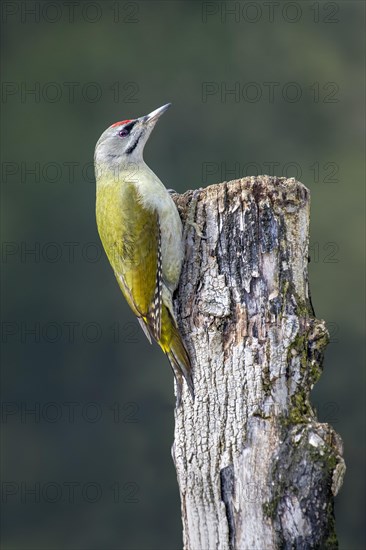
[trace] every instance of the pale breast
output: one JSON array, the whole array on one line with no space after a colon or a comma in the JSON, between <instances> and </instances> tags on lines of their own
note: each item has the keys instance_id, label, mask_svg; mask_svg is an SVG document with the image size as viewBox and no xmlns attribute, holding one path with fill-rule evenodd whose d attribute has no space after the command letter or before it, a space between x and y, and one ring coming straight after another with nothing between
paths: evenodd
<instances>
[{"instance_id":1,"label":"pale breast","mask_svg":"<svg viewBox=\"0 0 366 550\"><path fill-rule=\"evenodd\" d=\"M138 171L138 181L136 184L142 203L146 208L155 210L158 212L161 230L162 264L164 280L172 291L175 289L178 283L184 256L182 238L182 224L176 207L170 195L165 187L156 175L146 165Z\"/></svg>"}]
</instances>

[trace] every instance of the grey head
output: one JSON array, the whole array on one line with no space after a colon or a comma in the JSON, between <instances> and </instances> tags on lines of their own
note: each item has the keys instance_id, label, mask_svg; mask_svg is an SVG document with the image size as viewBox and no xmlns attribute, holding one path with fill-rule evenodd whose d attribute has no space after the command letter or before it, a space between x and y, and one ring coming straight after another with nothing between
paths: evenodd
<instances>
[{"instance_id":1,"label":"grey head","mask_svg":"<svg viewBox=\"0 0 366 550\"><path fill-rule=\"evenodd\" d=\"M120 166L124 164L137 164L143 160L143 153L144 147L156 123L162 114L172 105L169 103L146 115L135 119L131 119L118 122L106 129L100 137L96 145L94 158L96 171L97 173L99 167L103 168L107 166L113 167Z\"/></svg>"}]
</instances>

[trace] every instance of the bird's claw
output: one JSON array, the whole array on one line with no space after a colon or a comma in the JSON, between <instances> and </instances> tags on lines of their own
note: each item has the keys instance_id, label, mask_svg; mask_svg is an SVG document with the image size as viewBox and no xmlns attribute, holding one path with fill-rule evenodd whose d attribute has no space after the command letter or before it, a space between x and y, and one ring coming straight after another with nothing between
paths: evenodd
<instances>
[{"instance_id":1,"label":"bird's claw","mask_svg":"<svg viewBox=\"0 0 366 550\"><path fill-rule=\"evenodd\" d=\"M207 240L207 236L204 235L196 222L188 220L186 220L186 224L187 224L192 227L193 227L196 233L201 239L206 240Z\"/></svg>"},{"instance_id":2,"label":"bird's claw","mask_svg":"<svg viewBox=\"0 0 366 550\"><path fill-rule=\"evenodd\" d=\"M188 207L188 211L185 223L186 223L186 226L190 226L193 227L199 237L204 240L207 240L207 236L204 235L201 230L197 223L194 220L199 193L203 189L201 188L194 191L193 194L192 198Z\"/></svg>"}]
</instances>

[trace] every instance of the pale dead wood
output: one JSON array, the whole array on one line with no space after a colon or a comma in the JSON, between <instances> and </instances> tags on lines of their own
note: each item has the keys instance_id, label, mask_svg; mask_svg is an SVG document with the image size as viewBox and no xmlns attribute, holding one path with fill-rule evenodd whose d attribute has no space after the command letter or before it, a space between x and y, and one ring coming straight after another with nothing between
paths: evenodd
<instances>
[{"instance_id":1,"label":"pale dead wood","mask_svg":"<svg viewBox=\"0 0 366 550\"><path fill-rule=\"evenodd\" d=\"M305 186L293 179L260 176L214 185L202 190L173 196L185 225L186 259L175 301L177 317L193 361L195 393L194 404L185 387L181 407L175 412L175 437L173 452L181 498L184 548L188 550L302 548L333 548L337 546L334 524L333 500L342 482L345 469L340 438L329 425L319 423L309 401L310 391L321 374L323 353L329 337L324 321L315 318L310 299L308 280L309 192Z\"/></svg>"}]
</instances>

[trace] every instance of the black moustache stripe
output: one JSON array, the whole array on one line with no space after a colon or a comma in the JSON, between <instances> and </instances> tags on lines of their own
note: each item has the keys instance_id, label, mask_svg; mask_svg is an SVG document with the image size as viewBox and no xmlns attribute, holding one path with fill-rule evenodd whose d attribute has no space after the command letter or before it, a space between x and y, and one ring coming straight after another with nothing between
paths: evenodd
<instances>
[{"instance_id":1,"label":"black moustache stripe","mask_svg":"<svg viewBox=\"0 0 366 550\"><path fill-rule=\"evenodd\" d=\"M142 131L137 137L134 143L126 150L126 154L128 155L132 153L135 149L137 145L142 134Z\"/></svg>"}]
</instances>

